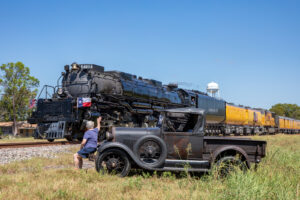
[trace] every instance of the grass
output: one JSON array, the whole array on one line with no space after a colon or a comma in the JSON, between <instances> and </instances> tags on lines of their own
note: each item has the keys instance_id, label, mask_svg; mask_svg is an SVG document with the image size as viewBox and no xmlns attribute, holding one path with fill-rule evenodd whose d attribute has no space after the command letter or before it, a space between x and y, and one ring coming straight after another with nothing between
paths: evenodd
<instances>
[{"instance_id":1,"label":"grass","mask_svg":"<svg viewBox=\"0 0 300 200\"><path fill-rule=\"evenodd\" d=\"M72 154L64 154L54 159L36 158L29 160L0 166L0 199L106 199L212 199L300 199L300 135L277 135L275 136L268 136L252 137L255 139L263 139L268 141L267 153L267 157L264 158L257 171L251 170L245 173L241 172L235 173L224 179L218 179L216 173L200 176L191 176L187 174L183 174L180 176L168 172L158 175L155 173L151 175L147 172L135 173L129 177L121 178L114 176L104 175L100 175L93 169L78 171L73 170ZM74 147L73 152L77 151Z\"/></svg>"}]
</instances>

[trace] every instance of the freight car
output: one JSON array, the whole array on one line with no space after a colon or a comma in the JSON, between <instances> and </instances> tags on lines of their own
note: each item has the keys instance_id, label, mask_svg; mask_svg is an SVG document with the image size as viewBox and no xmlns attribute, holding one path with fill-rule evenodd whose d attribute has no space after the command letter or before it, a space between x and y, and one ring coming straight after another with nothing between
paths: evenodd
<instances>
[{"instance_id":1,"label":"freight car","mask_svg":"<svg viewBox=\"0 0 300 200\"><path fill-rule=\"evenodd\" d=\"M279 116L276 115L268 110L262 109L256 109L242 106L238 106L231 104L226 103L226 119L224 123L224 128L225 130L221 133L230 134L240 135L261 134L274 134L278 133L295 134L300 133L300 120Z\"/></svg>"},{"instance_id":2,"label":"freight car","mask_svg":"<svg viewBox=\"0 0 300 200\"><path fill-rule=\"evenodd\" d=\"M180 88L175 84L163 85L162 82L151 79L144 79L135 75L117 71L105 71L103 66L91 64L78 64L74 63L70 66L66 65L64 71L59 79L56 87L49 86L45 86L41 93L45 92L45 98L38 97L36 110L29 119L28 122L38 124L37 130L34 136L37 139L45 139L52 141L55 139L65 138L69 140L78 139L82 138L84 130L84 125L87 120L92 120L101 114L103 118L102 131L100 135L104 136L109 127L113 126L134 127L155 127L157 123L162 110L170 108L193 107L205 110L206 114L206 135L217 135L221 134L226 135L273 134L281 131L285 133L299 133L300 127L299 121L283 117L279 117L267 110L257 109L229 104L223 100L214 98L209 96L205 93L199 91ZM178 116L169 127L174 130L181 131L184 124L188 122L186 118ZM53 90L53 94L49 97L49 89Z\"/></svg>"},{"instance_id":3,"label":"freight car","mask_svg":"<svg viewBox=\"0 0 300 200\"><path fill-rule=\"evenodd\" d=\"M297 120L290 118L279 116L277 116L276 119L278 126L279 132L284 133L291 134L300 133L300 120Z\"/></svg>"},{"instance_id":4,"label":"freight car","mask_svg":"<svg viewBox=\"0 0 300 200\"><path fill-rule=\"evenodd\" d=\"M225 130L225 134L230 134L234 133L235 135L239 135L262 134L274 134L278 130L277 126L275 122L275 114L267 110L259 109L255 109L248 107L238 106L230 104L226 104L226 119L224 124Z\"/></svg>"}]
</instances>

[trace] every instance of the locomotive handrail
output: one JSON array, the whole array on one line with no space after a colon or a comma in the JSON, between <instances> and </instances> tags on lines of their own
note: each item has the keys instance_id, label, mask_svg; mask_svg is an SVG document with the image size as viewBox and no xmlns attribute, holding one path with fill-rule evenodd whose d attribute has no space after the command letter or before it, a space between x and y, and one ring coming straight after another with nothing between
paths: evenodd
<instances>
[{"instance_id":1,"label":"locomotive handrail","mask_svg":"<svg viewBox=\"0 0 300 200\"><path fill-rule=\"evenodd\" d=\"M57 86L55 87L59 87L60 86L59 82L60 80L63 76L63 74L58 78L57 82Z\"/></svg>"},{"instance_id":2,"label":"locomotive handrail","mask_svg":"<svg viewBox=\"0 0 300 200\"><path fill-rule=\"evenodd\" d=\"M40 99L40 97L45 89L45 95L46 93L45 97L47 97L44 99L48 99L48 95L51 99L52 96L49 94L48 89L49 88L53 89L53 95L55 92L55 87L48 85L44 85L37 99Z\"/></svg>"}]
</instances>

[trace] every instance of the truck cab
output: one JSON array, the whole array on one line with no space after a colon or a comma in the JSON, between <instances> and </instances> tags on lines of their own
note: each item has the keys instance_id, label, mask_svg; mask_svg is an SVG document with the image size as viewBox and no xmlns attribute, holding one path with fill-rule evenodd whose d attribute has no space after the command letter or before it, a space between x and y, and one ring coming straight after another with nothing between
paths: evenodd
<instances>
[{"instance_id":1,"label":"truck cab","mask_svg":"<svg viewBox=\"0 0 300 200\"><path fill-rule=\"evenodd\" d=\"M190 108L178 108L165 110L162 112L156 128L140 128L112 127L106 134L106 140L99 146L95 165L98 172L102 172L115 173L122 177L127 175L132 167L155 171L176 171L207 172L211 170L213 166L220 166L225 163L227 167L228 163L238 165L244 168L250 168L252 163L258 164L265 155L266 147L266 142L245 138L217 137L205 136L205 128L206 116L203 110L192 107Z\"/></svg>"}]
</instances>

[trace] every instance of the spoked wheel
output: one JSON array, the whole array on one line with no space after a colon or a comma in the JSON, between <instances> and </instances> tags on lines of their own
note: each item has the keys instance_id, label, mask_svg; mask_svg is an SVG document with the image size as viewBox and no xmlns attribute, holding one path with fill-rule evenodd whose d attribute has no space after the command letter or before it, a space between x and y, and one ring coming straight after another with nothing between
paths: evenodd
<instances>
[{"instance_id":1,"label":"spoked wheel","mask_svg":"<svg viewBox=\"0 0 300 200\"><path fill-rule=\"evenodd\" d=\"M138 150L138 156L142 162L149 164L152 164L158 162L159 158L160 158L162 149L156 141L150 141L152 140L148 141L147 141L141 145L140 146Z\"/></svg>"},{"instance_id":2,"label":"spoked wheel","mask_svg":"<svg viewBox=\"0 0 300 200\"><path fill-rule=\"evenodd\" d=\"M113 174L117 175L121 177L127 176L131 168L131 164L127 156L123 151L116 149L112 149L104 152L99 155L96 160L96 170L101 173L105 173L106 172L109 174Z\"/></svg>"},{"instance_id":3,"label":"spoked wheel","mask_svg":"<svg viewBox=\"0 0 300 200\"><path fill-rule=\"evenodd\" d=\"M167 155L167 151L166 146L164 142L161 138L154 136L149 135L151 136L146 136L137 141L134 147L134 152L137 157L141 162L144 165L151 168L159 167L163 164L165 160Z\"/></svg>"},{"instance_id":4,"label":"spoked wheel","mask_svg":"<svg viewBox=\"0 0 300 200\"><path fill-rule=\"evenodd\" d=\"M247 170L247 166L245 162L242 161L239 157L235 156L226 156L222 158L216 163L216 164L218 172L220 176L221 177L225 177L231 173L237 171L235 170L239 169L243 171L245 171Z\"/></svg>"}]
</instances>

